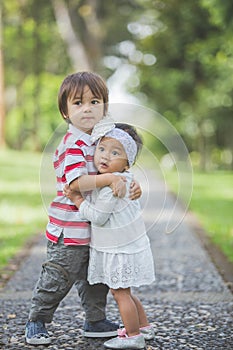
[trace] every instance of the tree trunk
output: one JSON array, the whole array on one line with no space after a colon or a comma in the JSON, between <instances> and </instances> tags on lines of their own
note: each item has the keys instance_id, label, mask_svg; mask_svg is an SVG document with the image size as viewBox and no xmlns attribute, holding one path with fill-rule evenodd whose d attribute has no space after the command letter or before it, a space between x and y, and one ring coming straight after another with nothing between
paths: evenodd
<instances>
[{"instance_id":1,"label":"tree trunk","mask_svg":"<svg viewBox=\"0 0 233 350\"><path fill-rule=\"evenodd\" d=\"M5 103L4 84L4 71L3 54L2 45L3 47L2 30L2 12L1 3L0 5L0 148L3 148L5 145L5 132L4 128L5 124Z\"/></svg>"},{"instance_id":2,"label":"tree trunk","mask_svg":"<svg viewBox=\"0 0 233 350\"><path fill-rule=\"evenodd\" d=\"M68 8L67 7L65 1L61 0L51 0L53 7L56 20L60 33L67 46L68 51L71 62L75 71L91 70L91 66L88 59L85 49L78 34L74 31L69 14Z\"/></svg>"},{"instance_id":3,"label":"tree trunk","mask_svg":"<svg viewBox=\"0 0 233 350\"><path fill-rule=\"evenodd\" d=\"M207 154L206 139L204 135L203 135L201 131L198 140L198 146L200 157L199 167L200 171L201 171L205 172L207 169Z\"/></svg>"}]
</instances>

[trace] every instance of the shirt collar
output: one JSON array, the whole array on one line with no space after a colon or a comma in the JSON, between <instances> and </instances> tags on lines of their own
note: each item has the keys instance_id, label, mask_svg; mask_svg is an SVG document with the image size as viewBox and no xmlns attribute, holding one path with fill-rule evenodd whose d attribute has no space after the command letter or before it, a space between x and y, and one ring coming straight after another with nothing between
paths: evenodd
<instances>
[{"instance_id":1,"label":"shirt collar","mask_svg":"<svg viewBox=\"0 0 233 350\"><path fill-rule=\"evenodd\" d=\"M68 131L71 132L74 136L83 141L89 146L93 144L91 140L91 135L88 134L83 131L80 130L73 125L71 124L69 124L69 127Z\"/></svg>"}]
</instances>

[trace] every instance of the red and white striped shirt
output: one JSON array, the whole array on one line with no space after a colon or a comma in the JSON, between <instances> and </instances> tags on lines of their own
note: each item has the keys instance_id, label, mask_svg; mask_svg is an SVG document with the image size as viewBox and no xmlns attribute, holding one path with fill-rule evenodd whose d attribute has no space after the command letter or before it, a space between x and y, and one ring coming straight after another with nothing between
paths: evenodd
<instances>
[{"instance_id":1,"label":"red and white striped shirt","mask_svg":"<svg viewBox=\"0 0 233 350\"><path fill-rule=\"evenodd\" d=\"M92 143L89 135L81 131L72 125L69 125L69 128L66 134L56 150L54 156L54 165L56 176L57 186L57 194L50 206L48 211L49 217L49 222L47 226L46 233L47 238L56 244L59 237L63 233L65 245L88 245L90 241L90 223L80 218L79 210L68 198L63 195L63 189L65 184L69 184L74 180L79 177L87 174L92 175L96 174L96 169L93 162L95 147Z\"/></svg>"}]
</instances>

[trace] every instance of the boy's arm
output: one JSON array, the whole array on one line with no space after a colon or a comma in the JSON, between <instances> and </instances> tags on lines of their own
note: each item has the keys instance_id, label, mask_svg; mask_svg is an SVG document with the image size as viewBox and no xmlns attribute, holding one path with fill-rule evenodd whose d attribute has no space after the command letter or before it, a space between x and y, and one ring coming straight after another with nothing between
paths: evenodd
<instances>
[{"instance_id":1,"label":"boy's arm","mask_svg":"<svg viewBox=\"0 0 233 350\"><path fill-rule=\"evenodd\" d=\"M77 178L70 183L70 186L71 190L80 192L80 193L98 188L109 186L111 187L114 196L123 197L124 197L126 192L125 177L112 174L113 173L105 173L107 174L91 175L83 175L78 178Z\"/></svg>"},{"instance_id":2,"label":"boy's arm","mask_svg":"<svg viewBox=\"0 0 233 350\"><path fill-rule=\"evenodd\" d=\"M140 186L138 182L134 180L131 182L129 194L129 198L132 200L139 199L141 197L142 193L142 191Z\"/></svg>"}]
</instances>

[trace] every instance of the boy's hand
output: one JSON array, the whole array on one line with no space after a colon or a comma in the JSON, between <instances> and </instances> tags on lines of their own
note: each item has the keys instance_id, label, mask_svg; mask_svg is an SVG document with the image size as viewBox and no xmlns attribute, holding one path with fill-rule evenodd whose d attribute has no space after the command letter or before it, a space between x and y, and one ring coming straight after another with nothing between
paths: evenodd
<instances>
[{"instance_id":1,"label":"boy's hand","mask_svg":"<svg viewBox=\"0 0 233 350\"><path fill-rule=\"evenodd\" d=\"M115 175L114 175L112 183L111 182L110 186L113 192L113 195L119 197L119 198L123 198L125 196L126 192L126 179L127 178Z\"/></svg>"},{"instance_id":2,"label":"boy's hand","mask_svg":"<svg viewBox=\"0 0 233 350\"><path fill-rule=\"evenodd\" d=\"M139 183L134 180L131 182L130 189L130 194L129 198L132 200L134 200L140 198L142 194L142 191L140 186Z\"/></svg>"},{"instance_id":3,"label":"boy's hand","mask_svg":"<svg viewBox=\"0 0 233 350\"><path fill-rule=\"evenodd\" d=\"M81 196L80 192L75 191L71 190L70 186L69 185L65 185L64 189L63 190L63 194L68 198L79 208L79 207L83 201L85 199Z\"/></svg>"}]
</instances>

